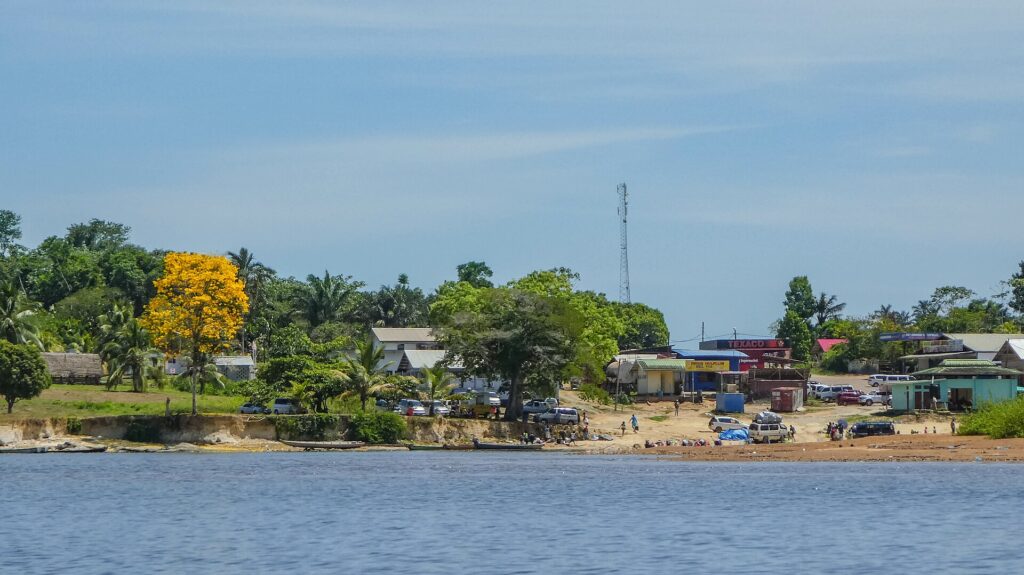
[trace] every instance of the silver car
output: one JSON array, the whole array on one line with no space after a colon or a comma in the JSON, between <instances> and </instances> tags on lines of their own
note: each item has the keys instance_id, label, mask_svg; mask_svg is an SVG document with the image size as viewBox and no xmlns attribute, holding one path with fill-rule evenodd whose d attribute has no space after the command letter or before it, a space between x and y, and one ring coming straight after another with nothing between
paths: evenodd
<instances>
[{"instance_id":1,"label":"silver car","mask_svg":"<svg viewBox=\"0 0 1024 575\"><path fill-rule=\"evenodd\" d=\"M401 399L396 407L395 406L394 412L403 415L407 415L422 416L427 415L427 410L419 400L411 399Z\"/></svg>"},{"instance_id":2,"label":"silver car","mask_svg":"<svg viewBox=\"0 0 1024 575\"><path fill-rule=\"evenodd\" d=\"M446 416L450 415L451 410L445 402L440 400L434 400L432 406L433 404L433 411L434 415Z\"/></svg>"}]
</instances>

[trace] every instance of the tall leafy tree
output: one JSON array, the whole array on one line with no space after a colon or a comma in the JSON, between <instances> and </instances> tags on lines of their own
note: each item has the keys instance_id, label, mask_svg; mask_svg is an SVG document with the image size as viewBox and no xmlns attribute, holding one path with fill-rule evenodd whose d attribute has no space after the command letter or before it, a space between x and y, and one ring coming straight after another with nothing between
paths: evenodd
<instances>
[{"instance_id":1,"label":"tall leafy tree","mask_svg":"<svg viewBox=\"0 0 1024 575\"><path fill-rule=\"evenodd\" d=\"M777 337L784 340L788 346L792 351L793 358L799 360L806 360L810 357L810 353L813 343L813 338L810 330L805 320L792 310L787 311L778 328Z\"/></svg>"},{"instance_id":2,"label":"tall leafy tree","mask_svg":"<svg viewBox=\"0 0 1024 575\"><path fill-rule=\"evenodd\" d=\"M17 241L21 239L22 235L21 226L21 216L9 210L0 210L0 257L9 257L18 247Z\"/></svg>"},{"instance_id":3,"label":"tall leafy tree","mask_svg":"<svg viewBox=\"0 0 1024 575\"><path fill-rule=\"evenodd\" d=\"M784 305L786 310L794 312L798 317L808 323L815 313L817 300L814 295L811 285L807 276L796 276L790 281L788 289L785 295Z\"/></svg>"},{"instance_id":4,"label":"tall leafy tree","mask_svg":"<svg viewBox=\"0 0 1024 575\"><path fill-rule=\"evenodd\" d=\"M130 235L131 228L125 225L94 218L87 223L74 224L67 229L66 239L72 246L92 251L103 251L123 246L127 243Z\"/></svg>"},{"instance_id":5,"label":"tall leafy tree","mask_svg":"<svg viewBox=\"0 0 1024 575\"><path fill-rule=\"evenodd\" d=\"M623 325L624 330L617 338L619 350L649 348L669 345L669 331L662 312L658 310L641 303L627 303L611 302L612 309Z\"/></svg>"},{"instance_id":6,"label":"tall leafy tree","mask_svg":"<svg viewBox=\"0 0 1024 575\"><path fill-rule=\"evenodd\" d=\"M192 415L197 414L196 391L197 380L204 369L209 365L212 354L221 349L239 332L248 308L248 300L237 274L237 269L224 257L185 253L170 253L164 259L164 275L156 283L157 295L150 301L142 318L142 324L151 334L156 345L166 352L187 354L190 360L188 371L191 380L192 402Z\"/></svg>"},{"instance_id":7,"label":"tall leafy tree","mask_svg":"<svg viewBox=\"0 0 1024 575\"><path fill-rule=\"evenodd\" d=\"M395 285L391 286L382 285L377 292L369 294L368 300L369 306L369 319L372 324L384 327L401 327L424 326L428 323L429 309L426 297L420 288L414 288L410 286L408 276L404 274L400 274Z\"/></svg>"},{"instance_id":8,"label":"tall leafy tree","mask_svg":"<svg viewBox=\"0 0 1024 575\"><path fill-rule=\"evenodd\" d=\"M447 360L459 359L470 374L493 379L502 379L509 382L509 403L504 415L507 420L516 420L521 416L523 392L527 385L550 386L556 382L577 357L577 347L584 323L565 298L553 297L522 289L494 288L480 290L478 304L448 316L448 323L440 327L439 341L445 346Z\"/></svg>"},{"instance_id":9,"label":"tall leafy tree","mask_svg":"<svg viewBox=\"0 0 1024 575\"><path fill-rule=\"evenodd\" d=\"M0 393L4 398L7 405L7 414L12 413L13 407L18 400L36 397L51 384L51 380L40 351L36 347L19 344L14 344L4 340L0 340Z\"/></svg>"},{"instance_id":10,"label":"tall leafy tree","mask_svg":"<svg viewBox=\"0 0 1024 575\"><path fill-rule=\"evenodd\" d=\"M473 286L478 288L487 287L493 287L493 283L489 280L493 276L493 272L485 262L481 261L470 261L457 266L458 281L468 283Z\"/></svg>"},{"instance_id":11,"label":"tall leafy tree","mask_svg":"<svg viewBox=\"0 0 1024 575\"><path fill-rule=\"evenodd\" d=\"M0 338L15 344L29 344L39 349L43 348L33 317L40 311L39 304L28 299L13 280L2 280L0 284Z\"/></svg>"},{"instance_id":12,"label":"tall leafy tree","mask_svg":"<svg viewBox=\"0 0 1024 575\"><path fill-rule=\"evenodd\" d=\"M366 404L370 395L379 392L388 385L386 370L388 364L384 363L384 350L373 345L372 339L368 338L365 340L357 342L355 355L346 360L346 373L348 377L348 388L345 395L353 395L359 398L362 410L366 411Z\"/></svg>"},{"instance_id":13,"label":"tall leafy tree","mask_svg":"<svg viewBox=\"0 0 1024 575\"><path fill-rule=\"evenodd\" d=\"M1010 297L1009 306L1019 314L1024 314L1024 260L1018 263L1019 270L1012 275L1008 283L1010 290Z\"/></svg>"}]
</instances>

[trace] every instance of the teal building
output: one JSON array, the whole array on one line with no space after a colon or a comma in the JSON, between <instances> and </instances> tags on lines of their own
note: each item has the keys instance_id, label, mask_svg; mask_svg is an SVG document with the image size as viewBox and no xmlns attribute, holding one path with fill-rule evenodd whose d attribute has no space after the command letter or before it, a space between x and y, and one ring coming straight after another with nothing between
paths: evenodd
<instances>
[{"instance_id":1,"label":"teal building","mask_svg":"<svg viewBox=\"0 0 1024 575\"><path fill-rule=\"evenodd\" d=\"M1022 372L1002 367L991 361L966 359L948 359L936 367L914 373L915 380L891 383L892 399L892 410L897 411L909 411L927 409L947 409L951 411L961 411L989 403L996 403L1014 399L1017 395L1017 385Z\"/></svg>"}]
</instances>

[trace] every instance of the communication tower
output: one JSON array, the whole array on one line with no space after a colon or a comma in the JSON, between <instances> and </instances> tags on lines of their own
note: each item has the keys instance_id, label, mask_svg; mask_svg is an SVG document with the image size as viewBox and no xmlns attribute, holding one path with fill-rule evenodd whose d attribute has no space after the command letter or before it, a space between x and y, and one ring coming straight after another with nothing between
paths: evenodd
<instances>
[{"instance_id":1,"label":"communication tower","mask_svg":"<svg viewBox=\"0 0 1024 575\"><path fill-rule=\"evenodd\" d=\"M617 190L619 198L618 214L620 219L620 274L619 301L623 303L631 303L630 292L627 235L628 195L626 183L619 184Z\"/></svg>"}]
</instances>

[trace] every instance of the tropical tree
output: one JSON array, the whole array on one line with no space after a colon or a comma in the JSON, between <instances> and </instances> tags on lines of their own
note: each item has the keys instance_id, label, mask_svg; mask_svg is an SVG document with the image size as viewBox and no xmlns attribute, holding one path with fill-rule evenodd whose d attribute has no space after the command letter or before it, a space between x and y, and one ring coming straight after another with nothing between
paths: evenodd
<instances>
[{"instance_id":1,"label":"tropical tree","mask_svg":"<svg viewBox=\"0 0 1024 575\"><path fill-rule=\"evenodd\" d=\"M409 283L409 277L405 274L400 274L396 284L392 286L382 285L378 291L368 294L369 314L369 319L372 324L384 327L404 327L426 325L428 321L429 309L426 297L420 288L412 288Z\"/></svg>"},{"instance_id":2,"label":"tropical tree","mask_svg":"<svg viewBox=\"0 0 1024 575\"><path fill-rule=\"evenodd\" d=\"M1010 297L1009 306L1018 313L1024 314L1024 260L1018 263L1019 270L1013 274L1008 282L1010 290Z\"/></svg>"},{"instance_id":3,"label":"tropical tree","mask_svg":"<svg viewBox=\"0 0 1024 575\"><path fill-rule=\"evenodd\" d=\"M8 257L18 247L17 240L21 239L22 235L21 226L21 216L9 210L0 210L0 257Z\"/></svg>"},{"instance_id":4,"label":"tropical tree","mask_svg":"<svg viewBox=\"0 0 1024 575\"><path fill-rule=\"evenodd\" d=\"M490 280L494 273L485 262L470 261L457 266L458 281L468 283L474 287L481 288L489 288L494 286Z\"/></svg>"},{"instance_id":5,"label":"tropical tree","mask_svg":"<svg viewBox=\"0 0 1024 575\"><path fill-rule=\"evenodd\" d=\"M847 304L839 302L837 295L828 295L822 291L819 295L815 303L815 314L816 326L819 327L823 325L831 319L837 319L845 308Z\"/></svg>"},{"instance_id":6,"label":"tropical tree","mask_svg":"<svg viewBox=\"0 0 1024 575\"><path fill-rule=\"evenodd\" d=\"M470 375L509 381L509 403L504 415L507 420L516 420L521 416L523 391L528 385L535 388L550 387L557 383L578 355L578 345L584 325L580 314L573 309L564 298L548 296L520 289L504 288L481 289L475 298L462 300L470 304L464 311L440 316L448 318L446 324L441 326L438 339L446 350L446 360L460 359ZM443 302L447 309L455 302Z\"/></svg>"},{"instance_id":7,"label":"tropical tree","mask_svg":"<svg viewBox=\"0 0 1024 575\"><path fill-rule=\"evenodd\" d=\"M349 379L345 395L349 396L353 395L359 398L362 410L366 411L366 404L369 396L382 390L388 385L386 369L390 363L384 363L384 350L373 345L372 337L365 340L357 342L355 355L345 361L347 374Z\"/></svg>"},{"instance_id":8,"label":"tropical tree","mask_svg":"<svg viewBox=\"0 0 1024 575\"><path fill-rule=\"evenodd\" d=\"M785 295L784 307L788 311L792 311L801 319L809 323L810 319L815 315L817 299L815 299L811 285L807 276L796 276L790 281L788 289Z\"/></svg>"},{"instance_id":9,"label":"tropical tree","mask_svg":"<svg viewBox=\"0 0 1024 575\"><path fill-rule=\"evenodd\" d=\"M191 380L192 402L192 415L197 414L196 394L198 381L209 365L212 353L225 348L241 327L248 308L248 299L244 292L244 286L237 276L237 269L224 257L185 253L169 253L164 259L164 274L156 283L157 295L150 301L142 318L142 324L151 334L155 344L167 353L186 354L190 360L186 374Z\"/></svg>"},{"instance_id":10,"label":"tropical tree","mask_svg":"<svg viewBox=\"0 0 1024 575\"><path fill-rule=\"evenodd\" d=\"M8 415L12 412L15 402L21 399L29 399L37 396L50 385L51 380L39 349L29 345L15 344L5 340L0 340L0 393L6 401Z\"/></svg>"},{"instance_id":11,"label":"tropical tree","mask_svg":"<svg viewBox=\"0 0 1024 575\"><path fill-rule=\"evenodd\" d=\"M339 319L347 309L351 308L357 288L364 286L362 282L353 282L351 276L338 275L332 276L326 269L322 279L312 274L307 277L307 287L298 296L298 302L306 319L311 327L315 327L323 323Z\"/></svg>"},{"instance_id":12,"label":"tropical tree","mask_svg":"<svg viewBox=\"0 0 1024 575\"><path fill-rule=\"evenodd\" d=\"M776 335L779 339L783 339L792 350L793 358L802 361L809 358L813 342L812 334L805 320L798 315L795 311L789 309L779 324L778 330Z\"/></svg>"},{"instance_id":13,"label":"tropical tree","mask_svg":"<svg viewBox=\"0 0 1024 575\"><path fill-rule=\"evenodd\" d=\"M149 334L137 319L133 318L118 329L104 346L103 354L107 359L110 368L108 378L107 388L116 387L127 373L131 374L133 392L145 392L145 373L149 357L158 351L152 347Z\"/></svg>"},{"instance_id":14,"label":"tropical tree","mask_svg":"<svg viewBox=\"0 0 1024 575\"><path fill-rule=\"evenodd\" d=\"M0 281L0 338L15 344L30 344L42 350L42 345L34 319L40 308L39 304L28 299L13 280Z\"/></svg>"},{"instance_id":15,"label":"tropical tree","mask_svg":"<svg viewBox=\"0 0 1024 575\"><path fill-rule=\"evenodd\" d=\"M267 303L267 286L276 274L274 270L257 261L249 250L243 246L236 252L228 252L228 257L231 262L238 270L238 278L242 281L244 290L249 300L249 310L246 315L245 324L240 333L241 345L243 351L247 349L246 341L247 337L247 332L254 319L259 315L262 309Z\"/></svg>"},{"instance_id":16,"label":"tropical tree","mask_svg":"<svg viewBox=\"0 0 1024 575\"><path fill-rule=\"evenodd\" d=\"M426 389L426 394L429 401L429 415L434 416L434 401L442 399L449 395L454 385L452 373L443 364L438 364L423 370L423 382Z\"/></svg>"}]
</instances>

